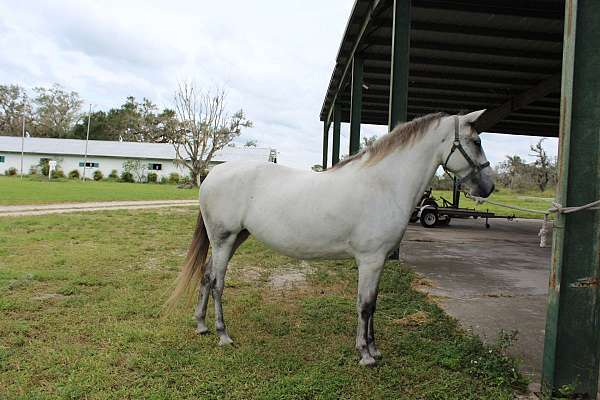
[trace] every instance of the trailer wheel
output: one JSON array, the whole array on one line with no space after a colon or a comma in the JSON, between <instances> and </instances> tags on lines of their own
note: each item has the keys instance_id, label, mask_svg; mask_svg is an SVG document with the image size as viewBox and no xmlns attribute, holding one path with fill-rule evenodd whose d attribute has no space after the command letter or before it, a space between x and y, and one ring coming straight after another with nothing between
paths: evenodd
<instances>
[{"instance_id":1,"label":"trailer wheel","mask_svg":"<svg viewBox=\"0 0 600 400\"><path fill-rule=\"evenodd\" d=\"M451 217L448 216L444 219L439 219L438 224L440 226L444 227L449 225L451 221Z\"/></svg>"},{"instance_id":2,"label":"trailer wheel","mask_svg":"<svg viewBox=\"0 0 600 400\"><path fill-rule=\"evenodd\" d=\"M438 215L437 210L433 209L425 209L421 212L420 219L421 225L426 228L431 228L435 227L438 223L439 219Z\"/></svg>"}]
</instances>

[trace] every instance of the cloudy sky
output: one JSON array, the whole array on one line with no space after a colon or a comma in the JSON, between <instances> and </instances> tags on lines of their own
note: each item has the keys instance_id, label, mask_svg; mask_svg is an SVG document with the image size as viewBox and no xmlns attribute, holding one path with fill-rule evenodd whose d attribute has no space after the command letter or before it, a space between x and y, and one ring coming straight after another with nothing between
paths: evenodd
<instances>
[{"instance_id":1,"label":"cloudy sky","mask_svg":"<svg viewBox=\"0 0 600 400\"><path fill-rule=\"evenodd\" d=\"M77 92L97 110L121 105L127 96L147 97L162 107L170 107L177 81L194 80L202 87L227 89L230 109L244 108L255 127L245 132L240 140L255 139L260 147L275 147L279 152L280 163L302 168L321 162L322 126L318 117L344 28L354 0L259 0L251 1L229 0L112 1L64 0L43 1L23 0L3 0L0 5L0 83L19 84L27 88L51 85L55 82ZM485 134L483 142L491 163L501 161L508 152L530 158L529 145L538 139ZM363 135L384 134L385 127L363 126ZM556 140L550 139L544 144L550 154L556 155ZM345 150L348 145L348 126L343 126L341 144Z\"/></svg>"}]
</instances>

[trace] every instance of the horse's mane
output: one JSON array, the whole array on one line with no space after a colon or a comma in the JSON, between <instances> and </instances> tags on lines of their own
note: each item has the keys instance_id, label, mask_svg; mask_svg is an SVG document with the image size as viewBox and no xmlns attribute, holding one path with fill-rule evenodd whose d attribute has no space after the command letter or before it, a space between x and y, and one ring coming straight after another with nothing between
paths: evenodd
<instances>
[{"instance_id":1,"label":"horse's mane","mask_svg":"<svg viewBox=\"0 0 600 400\"><path fill-rule=\"evenodd\" d=\"M390 132L381 137L357 153L344 159L329 169L330 170L338 169L366 155L367 159L366 164L374 164L380 161L396 149L403 147L413 142L422 136L435 121L439 123L440 119L448 115L442 112L437 112L423 116L397 126Z\"/></svg>"}]
</instances>

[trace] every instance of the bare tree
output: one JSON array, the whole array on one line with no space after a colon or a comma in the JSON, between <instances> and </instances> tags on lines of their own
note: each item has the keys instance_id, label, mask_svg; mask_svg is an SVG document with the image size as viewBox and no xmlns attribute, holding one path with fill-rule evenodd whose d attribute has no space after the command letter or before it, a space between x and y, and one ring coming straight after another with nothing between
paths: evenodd
<instances>
[{"instance_id":1,"label":"bare tree","mask_svg":"<svg viewBox=\"0 0 600 400\"><path fill-rule=\"evenodd\" d=\"M248 120L242 110L229 114L226 108L226 91L220 90L215 92L198 90L195 84L190 82L179 83L175 94L174 107L178 122L177 126L169 132L168 141L172 143L176 152L176 162L189 170L192 182L197 185L200 179L208 170L209 163L216 152L226 146L234 139L240 135L242 128L252 127L252 122Z\"/></svg>"}]
</instances>

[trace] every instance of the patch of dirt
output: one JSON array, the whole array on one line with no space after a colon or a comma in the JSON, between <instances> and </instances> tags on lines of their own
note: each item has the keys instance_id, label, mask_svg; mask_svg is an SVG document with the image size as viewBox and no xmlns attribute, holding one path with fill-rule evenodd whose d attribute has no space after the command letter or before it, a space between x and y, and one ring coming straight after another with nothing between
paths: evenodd
<instances>
[{"instance_id":1,"label":"patch of dirt","mask_svg":"<svg viewBox=\"0 0 600 400\"><path fill-rule=\"evenodd\" d=\"M65 298L65 296L61 294L55 293L47 293L45 294L41 294L37 296L32 297L32 300L41 300L39 301L54 299L61 299Z\"/></svg>"},{"instance_id":2,"label":"patch of dirt","mask_svg":"<svg viewBox=\"0 0 600 400\"><path fill-rule=\"evenodd\" d=\"M300 286L306 286L306 276L309 274L314 272L314 268L305 261L301 261L298 266L285 266L272 273L269 279L270 286L276 289L291 289Z\"/></svg>"},{"instance_id":3,"label":"patch of dirt","mask_svg":"<svg viewBox=\"0 0 600 400\"><path fill-rule=\"evenodd\" d=\"M233 275L239 280L250 282L254 282L260 280L262 274L262 270L256 267L242 266L243 267L236 268Z\"/></svg>"},{"instance_id":4,"label":"patch of dirt","mask_svg":"<svg viewBox=\"0 0 600 400\"><path fill-rule=\"evenodd\" d=\"M394 320L393 322L399 325L412 327L416 327L424 325L429 322L429 316L426 312L422 311L418 311L414 313L407 316L403 318Z\"/></svg>"}]
</instances>

